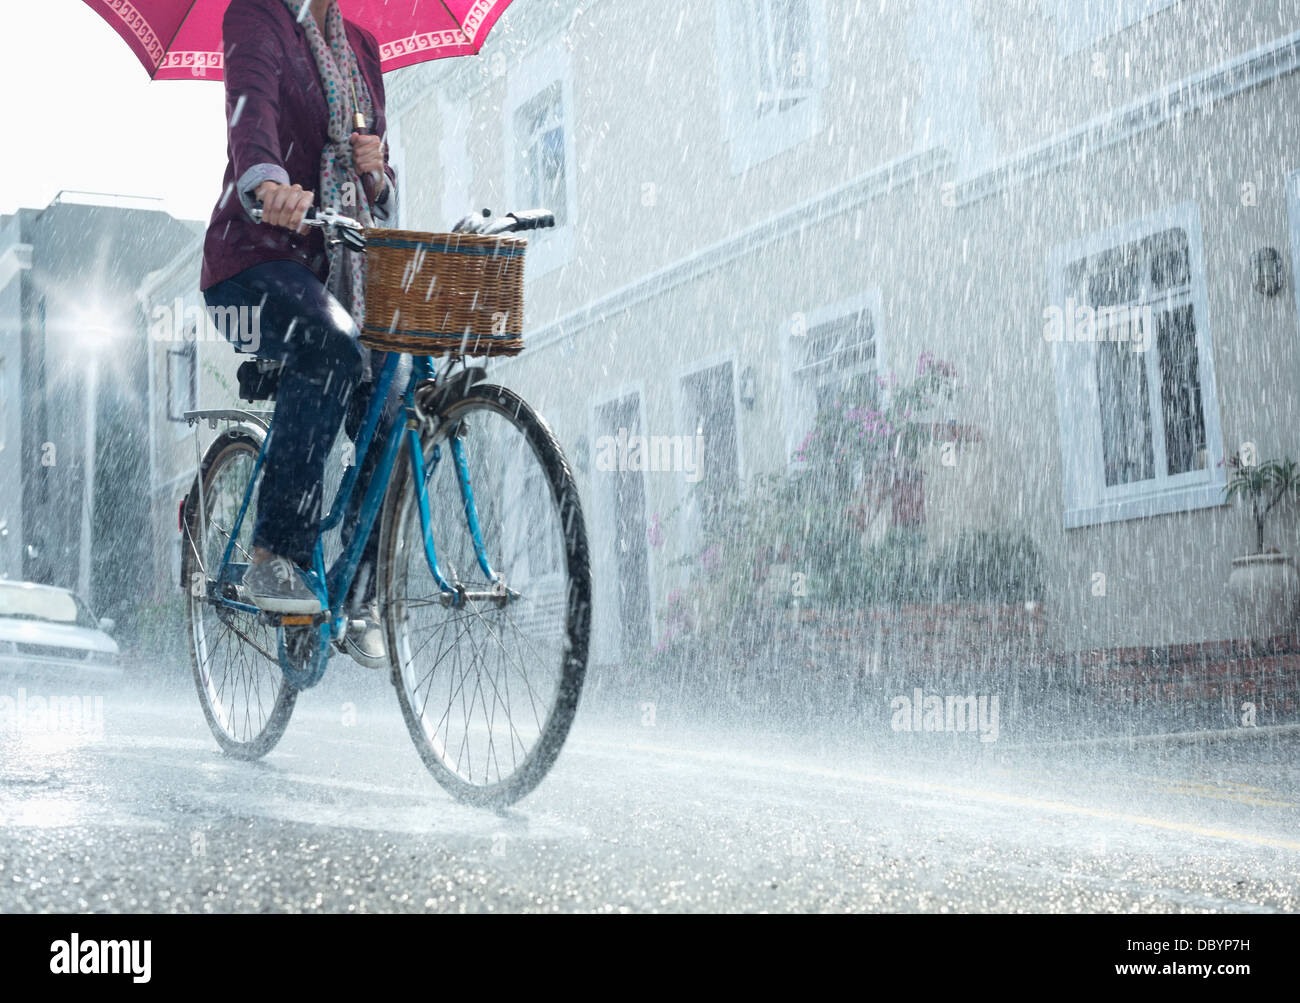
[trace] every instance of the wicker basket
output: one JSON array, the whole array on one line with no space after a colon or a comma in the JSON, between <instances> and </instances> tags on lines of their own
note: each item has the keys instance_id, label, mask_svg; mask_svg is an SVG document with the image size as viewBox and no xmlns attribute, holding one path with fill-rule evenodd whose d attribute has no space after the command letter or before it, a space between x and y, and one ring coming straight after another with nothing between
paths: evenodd
<instances>
[{"instance_id":1,"label":"wicker basket","mask_svg":"<svg viewBox=\"0 0 1300 1003\"><path fill-rule=\"evenodd\" d=\"M470 356L517 355L522 349L523 271L527 238L511 235L490 236L381 229L367 230L366 318L361 341L372 349L417 354Z\"/></svg>"}]
</instances>

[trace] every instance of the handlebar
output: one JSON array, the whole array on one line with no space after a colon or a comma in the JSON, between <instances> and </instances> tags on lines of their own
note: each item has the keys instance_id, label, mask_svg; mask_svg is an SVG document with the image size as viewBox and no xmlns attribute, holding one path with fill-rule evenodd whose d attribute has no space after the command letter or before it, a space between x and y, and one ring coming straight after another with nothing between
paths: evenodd
<instances>
[{"instance_id":1,"label":"handlebar","mask_svg":"<svg viewBox=\"0 0 1300 1003\"><path fill-rule=\"evenodd\" d=\"M307 210L303 220L304 226L324 228L334 226L350 229L360 232L364 229L361 223L353 218L342 215L332 208L320 209L313 206ZM262 222L262 209L259 205L251 210L251 215L256 222Z\"/></svg>"},{"instance_id":2,"label":"handlebar","mask_svg":"<svg viewBox=\"0 0 1300 1003\"><path fill-rule=\"evenodd\" d=\"M493 217L490 209L485 209L480 213L473 213L464 217L453 227L452 232L464 232L488 235L516 232L555 227L555 215L548 210L539 208L512 212L500 217Z\"/></svg>"},{"instance_id":3,"label":"handlebar","mask_svg":"<svg viewBox=\"0 0 1300 1003\"><path fill-rule=\"evenodd\" d=\"M539 208L512 212L495 218L489 209L466 215L452 228L452 232L485 235L498 235L554 227L556 223L554 214L548 210ZM340 214L333 208L320 209L312 206L304 216L303 225L324 229L329 240L340 241L353 250L362 251L365 247L365 228L358 220ZM259 205L250 211L255 222L262 222L262 210Z\"/></svg>"}]
</instances>

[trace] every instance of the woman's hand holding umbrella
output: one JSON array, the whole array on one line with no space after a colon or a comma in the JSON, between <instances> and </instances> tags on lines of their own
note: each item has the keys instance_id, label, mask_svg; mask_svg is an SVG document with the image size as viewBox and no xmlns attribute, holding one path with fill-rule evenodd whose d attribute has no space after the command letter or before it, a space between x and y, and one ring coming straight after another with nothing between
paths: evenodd
<instances>
[{"instance_id":1,"label":"woman's hand holding umbrella","mask_svg":"<svg viewBox=\"0 0 1300 1003\"><path fill-rule=\"evenodd\" d=\"M373 174L382 174L385 166L383 144L379 137L355 132L350 136L353 152L355 169L358 175Z\"/></svg>"}]
</instances>

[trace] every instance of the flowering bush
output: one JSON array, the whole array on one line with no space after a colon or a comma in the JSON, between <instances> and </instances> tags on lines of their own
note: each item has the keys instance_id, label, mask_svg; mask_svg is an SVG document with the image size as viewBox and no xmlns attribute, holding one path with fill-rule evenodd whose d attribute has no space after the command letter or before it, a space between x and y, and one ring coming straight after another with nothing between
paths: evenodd
<instances>
[{"instance_id":1,"label":"flowering bush","mask_svg":"<svg viewBox=\"0 0 1300 1003\"><path fill-rule=\"evenodd\" d=\"M692 634L695 629L696 621L692 604L680 590L673 590L668 594L658 641L655 648L656 653L662 652L676 642Z\"/></svg>"},{"instance_id":2,"label":"flowering bush","mask_svg":"<svg viewBox=\"0 0 1300 1003\"><path fill-rule=\"evenodd\" d=\"M821 412L794 455L811 495L820 496L812 503L824 519L847 520L847 526L860 533L870 528L903 486L916 480L919 449L930 441L930 427L921 420L931 415L938 403L952 400L957 388L957 371L954 365L926 351L919 356L916 377L902 385L896 376L878 381L882 390L887 392L887 403L880 407L838 404Z\"/></svg>"},{"instance_id":3,"label":"flowering bush","mask_svg":"<svg viewBox=\"0 0 1300 1003\"><path fill-rule=\"evenodd\" d=\"M915 376L906 382L893 375L880 381L884 404L838 403L822 411L795 453L796 470L753 477L744 491L708 499L696 509L704 514L697 550L677 562L688 570L686 590L673 593L662 616L661 646L701 629L745 630L763 612L756 593L764 586L772 564L788 564L816 583L819 601L852 604L914 594L919 586L903 582L919 581L913 544L905 545L889 562L889 578L869 586L864 580L864 535L897 500L901 489L919 490L919 458L922 447L929 444L935 407L954 398L958 373L952 364L925 351L919 358ZM664 538L657 512L648 528L649 545L658 547Z\"/></svg>"}]
</instances>

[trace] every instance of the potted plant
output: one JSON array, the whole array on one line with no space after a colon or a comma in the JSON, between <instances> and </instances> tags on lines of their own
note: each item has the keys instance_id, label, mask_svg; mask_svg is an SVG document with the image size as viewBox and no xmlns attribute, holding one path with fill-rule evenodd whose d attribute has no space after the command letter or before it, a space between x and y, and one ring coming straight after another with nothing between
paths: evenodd
<instances>
[{"instance_id":1,"label":"potted plant","mask_svg":"<svg viewBox=\"0 0 1300 1003\"><path fill-rule=\"evenodd\" d=\"M1230 475L1225 487L1225 500L1241 499L1249 501L1255 529L1254 553L1233 559L1229 585L1240 620L1250 638L1262 639L1290 632L1294 627L1300 604L1300 575L1292 558L1274 548L1265 549L1265 526L1271 512L1285 498L1294 499L1300 490L1300 466L1290 458L1249 465L1237 453L1226 462Z\"/></svg>"}]
</instances>

